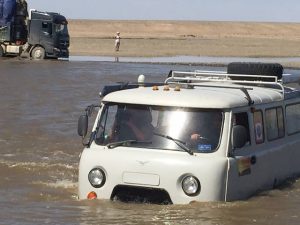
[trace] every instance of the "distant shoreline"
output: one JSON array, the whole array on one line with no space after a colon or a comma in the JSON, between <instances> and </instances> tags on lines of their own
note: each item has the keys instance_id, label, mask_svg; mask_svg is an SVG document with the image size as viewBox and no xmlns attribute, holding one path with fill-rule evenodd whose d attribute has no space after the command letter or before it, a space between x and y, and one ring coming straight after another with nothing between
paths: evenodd
<instances>
[{"instance_id":1,"label":"distant shoreline","mask_svg":"<svg viewBox=\"0 0 300 225\"><path fill-rule=\"evenodd\" d=\"M183 55L188 56L241 57L275 57L279 58L284 57L300 57L300 23L275 23L241 22L175 21L139 21L95 20L69 20L69 31L71 39L70 52L71 55L93 56L146 57L179 56ZM114 35L118 30L121 34L121 43L120 52L114 52ZM300 67L300 62L283 62L284 65L290 67Z\"/></svg>"}]
</instances>

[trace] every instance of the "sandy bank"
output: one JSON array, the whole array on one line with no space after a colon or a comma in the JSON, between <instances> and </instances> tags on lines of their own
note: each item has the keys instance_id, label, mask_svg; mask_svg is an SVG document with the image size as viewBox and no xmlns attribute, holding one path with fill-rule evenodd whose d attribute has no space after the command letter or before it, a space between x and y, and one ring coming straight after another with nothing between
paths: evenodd
<instances>
[{"instance_id":1,"label":"sandy bank","mask_svg":"<svg viewBox=\"0 0 300 225\"><path fill-rule=\"evenodd\" d=\"M253 57L296 57L300 56L300 23L257 23L235 22L202 22L162 21L116 21L94 20L69 20L69 30L71 37L71 44L70 51L72 55L116 56L147 57L185 55L196 56L230 56ZM114 36L116 31L121 32L121 45L120 52L114 53Z\"/></svg>"}]
</instances>

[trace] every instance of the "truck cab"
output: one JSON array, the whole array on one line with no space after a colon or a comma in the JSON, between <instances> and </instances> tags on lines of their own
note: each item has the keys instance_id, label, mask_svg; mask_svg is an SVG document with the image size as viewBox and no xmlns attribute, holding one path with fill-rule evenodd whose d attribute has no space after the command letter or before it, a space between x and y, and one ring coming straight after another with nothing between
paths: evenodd
<instances>
[{"instance_id":1,"label":"truck cab","mask_svg":"<svg viewBox=\"0 0 300 225\"><path fill-rule=\"evenodd\" d=\"M31 57L35 59L52 58L69 58L69 53L68 49L69 45L69 37L67 25L68 23L65 17L57 13L47 12L31 11L31 18L29 22L28 29L29 27L28 43L31 47L30 49Z\"/></svg>"},{"instance_id":2,"label":"truck cab","mask_svg":"<svg viewBox=\"0 0 300 225\"><path fill-rule=\"evenodd\" d=\"M27 8L20 8L23 10L18 10L18 6L11 20L7 22L0 27L0 57L7 56L13 56L30 57L35 60L39 60L47 58L57 59L58 58L69 58L69 41L70 39L67 26L68 26L67 19L62 15L52 12L43 12L35 10L30 10L29 17L27 19Z\"/></svg>"}]
</instances>

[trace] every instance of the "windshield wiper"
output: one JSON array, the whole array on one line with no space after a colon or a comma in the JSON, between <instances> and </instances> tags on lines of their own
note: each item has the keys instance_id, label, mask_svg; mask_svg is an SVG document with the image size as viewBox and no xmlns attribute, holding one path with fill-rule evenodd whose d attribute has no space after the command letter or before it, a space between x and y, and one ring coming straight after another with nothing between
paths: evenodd
<instances>
[{"instance_id":1,"label":"windshield wiper","mask_svg":"<svg viewBox=\"0 0 300 225\"><path fill-rule=\"evenodd\" d=\"M194 154L192 150L188 148L187 144L184 141L170 137L170 136L154 132L153 131L153 135L159 136L165 138L169 140L171 140L175 143L182 149L186 152L190 154L191 155L193 155Z\"/></svg>"},{"instance_id":2,"label":"windshield wiper","mask_svg":"<svg viewBox=\"0 0 300 225\"><path fill-rule=\"evenodd\" d=\"M111 149L121 146L126 146L130 144L150 144L153 142L149 141L145 141L129 140L123 140L125 141L113 142L106 145L109 149Z\"/></svg>"}]
</instances>

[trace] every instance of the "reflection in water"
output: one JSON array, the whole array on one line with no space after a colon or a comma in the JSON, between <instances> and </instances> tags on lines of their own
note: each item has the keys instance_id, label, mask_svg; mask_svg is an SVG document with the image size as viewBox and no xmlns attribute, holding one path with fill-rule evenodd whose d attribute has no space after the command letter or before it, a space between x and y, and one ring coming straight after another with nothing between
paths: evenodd
<instances>
[{"instance_id":1,"label":"reflection in water","mask_svg":"<svg viewBox=\"0 0 300 225\"><path fill-rule=\"evenodd\" d=\"M292 182L282 188L267 192L246 201L227 203L195 203L187 205L173 205L129 204L99 200L93 201L78 201L76 197L77 191L78 163L80 154L82 150L81 140L76 133L77 120L86 106L99 101L98 94L103 85L123 81L136 81L139 74L143 73L149 82L163 80L171 69L192 71L200 67L171 65L137 64L94 62L45 61L39 62L12 60L1 61L0 70L0 109L1 113L0 122L0 141L1 147L0 170L0 216L1 224L20 224L24 225L43 224L62 224L66 225L83 224L203 224L213 225L220 224L226 225L269 224L280 225L285 224L296 225L300 223L299 213L300 207L300 181ZM199 68L211 70L211 68Z\"/></svg>"}]
</instances>

